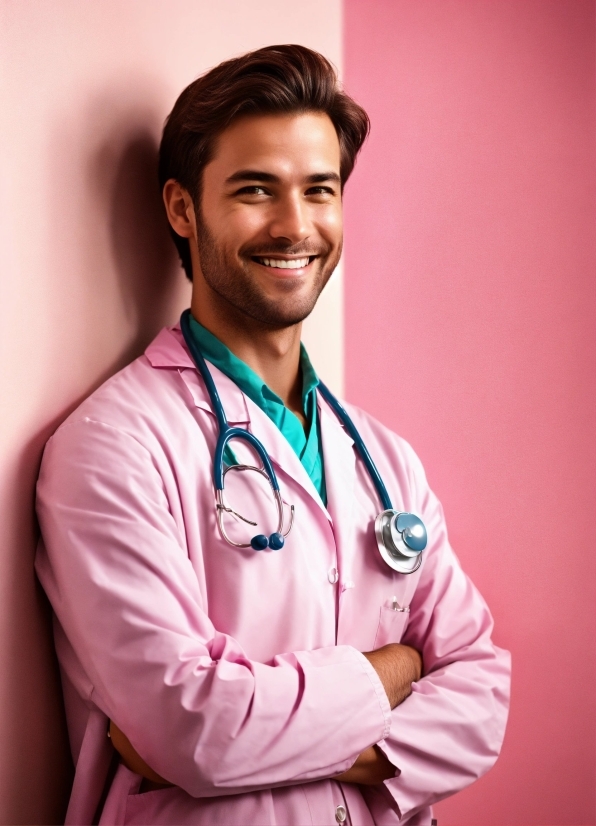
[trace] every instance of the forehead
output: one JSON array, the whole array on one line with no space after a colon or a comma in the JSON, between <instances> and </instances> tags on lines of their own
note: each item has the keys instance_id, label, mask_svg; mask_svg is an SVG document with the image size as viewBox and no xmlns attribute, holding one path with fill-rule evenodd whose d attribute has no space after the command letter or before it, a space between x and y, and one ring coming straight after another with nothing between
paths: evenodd
<instances>
[{"instance_id":1,"label":"forehead","mask_svg":"<svg viewBox=\"0 0 596 826\"><path fill-rule=\"evenodd\" d=\"M219 136L216 142L213 159L205 168L206 173L216 177L226 177L240 169L256 169L272 173L281 177L307 175L317 172L332 171L339 173L340 163L340 148L336 131L330 118L325 113L309 112L299 114L246 116L238 119Z\"/></svg>"}]
</instances>

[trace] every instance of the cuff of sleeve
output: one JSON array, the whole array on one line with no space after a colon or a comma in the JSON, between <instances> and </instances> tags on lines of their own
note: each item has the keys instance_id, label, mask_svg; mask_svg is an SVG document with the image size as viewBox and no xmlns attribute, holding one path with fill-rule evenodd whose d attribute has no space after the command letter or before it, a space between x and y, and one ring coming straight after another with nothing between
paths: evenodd
<instances>
[{"instance_id":1,"label":"cuff of sleeve","mask_svg":"<svg viewBox=\"0 0 596 826\"><path fill-rule=\"evenodd\" d=\"M316 759L318 768L327 767L327 776L347 770L364 749L386 737L391 725L391 708L382 684L375 670L361 653L351 646L342 645L277 657L277 662L287 656L295 657L302 667L304 675L304 692L301 704L306 712L301 724L310 732L317 731L315 739L319 743L325 754L319 754L310 734L311 743L309 754Z\"/></svg>"},{"instance_id":2,"label":"cuff of sleeve","mask_svg":"<svg viewBox=\"0 0 596 826\"><path fill-rule=\"evenodd\" d=\"M400 817L411 816L424 810L426 811L429 804L428 793L422 793L414 788L410 788L408 783L404 783L404 779L401 775L404 768L408 770L408 766L404 767L403 756L391 742L391 736L388 741L384 740L377 744L395 768L395 776L386 780L383 784L386 793L400 812Z\"/></svg>"},{"instance_id":3,"label":"cuff of sleeve","mask_svg":"<svg viewBox=\"0 0 596 826\"><path fill-rule=\"evenodd\" d=\"M401 774L401 769L395 765L394 760L392 757L391 752L385 739L383 739L376 744L379 749L380 749L395 768L395 772L394 776L387 781L388 782L400 776Z\"/></svg>"},{"instance_id":4,"label":"cuff of sleeve","mask_svg":"<svg viewBox=\"0 0 596 826\"><path fill-rule=\"evenodd\" d=\"M386 693L382 683L375 669L363 654L354 649L354 651L358 658L365 673L369 679L372 685L378 700L380 708L384 718L385 725L382 737L382 742L389 734L392 720L391 707Z\"/></svg>"}]
</instances>

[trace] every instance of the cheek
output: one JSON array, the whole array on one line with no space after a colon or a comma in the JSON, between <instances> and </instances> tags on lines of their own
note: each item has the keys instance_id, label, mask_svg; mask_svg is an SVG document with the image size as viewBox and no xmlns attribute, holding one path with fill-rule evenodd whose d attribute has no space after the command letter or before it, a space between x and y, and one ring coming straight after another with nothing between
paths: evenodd
<instances>
[{"instance_id":1,"label":"cheek","mask_svg":"<svg viewBox=\"0 0 596 826\"><path fill-rule=\"evenodd\" d=\"M267 216L265 210L238 207L227 214L222 222L221 232L233 246L239 247L263 233L267 226Z\"/></svg>"},{"instance_id":2,"label":"cheek","mask_svg":"<svg viewBox=\"0 0 596 826\"><path fill-rule=\"evenodd\" d=\"M319 217L319 230L322 236L330 243L334 246L340 245L343 237L343 213L341 207L336 209L330 210L323 215Z\"/></svg>"}]
</instances>

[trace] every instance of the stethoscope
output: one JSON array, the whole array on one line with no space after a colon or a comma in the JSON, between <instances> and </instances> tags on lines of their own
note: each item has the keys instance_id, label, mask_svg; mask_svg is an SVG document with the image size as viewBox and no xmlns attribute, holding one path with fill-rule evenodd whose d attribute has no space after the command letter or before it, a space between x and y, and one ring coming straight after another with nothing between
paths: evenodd
<instances>
[{"instance_id":1,"label":"stethoscope","mask_svg":"<svg viewBox=\"0 0 596 826\"><path fill-rule=\"evenodd\" d=\"M292 528L294 520L294 505L290 506L289 523L284 531L285 513L278 481L269 456L262 443L250 432L241 428L230 426L210 371L190 329L190 310L186 309L182 314L180 321L182 333L192 358L204 381L218 425L218 433L213 462L213 476L216 498L216 512L218 528L223 539L232 546L260 551L265 549L280 550ZM413 513L399 512L393 508L388 492L372 459L357 429L344 408L323 383L319 381L318 390L334 411L352 439L359 454L376 489L384 509L375 519L375 535L381 556L391 568L403 574L413 573L419 568L422 560L422 551L427 547L427 532L421 519ZM247 543L234 542L227 534L224 519L227 512L251 525L257 525L227 506L225 500L225 476L230 471L254 471L265 477L269 483L274 497L277 514L277 529L268 537L263 534L257 534ZM253 448L263 464L262 468L244 464L235 464L224 468L223 452L231 439L243 440Z\"/></svg>"}]
</instances>

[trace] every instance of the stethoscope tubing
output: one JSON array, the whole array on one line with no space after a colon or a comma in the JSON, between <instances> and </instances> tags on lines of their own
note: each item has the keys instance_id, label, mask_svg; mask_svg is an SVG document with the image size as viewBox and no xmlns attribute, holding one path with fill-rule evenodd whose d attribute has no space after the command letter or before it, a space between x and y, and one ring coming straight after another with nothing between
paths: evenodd
<instances>
[{"instance_id":1,"label":"stethoscope tubing","mask_svg":"<svg viewBox=\"0 0 596 826\"><path fill-rule=\"evenodd\" d=\"M249 431L229 425L221 400L210 371L190 329L190 309L186 309L181 315L181 329L192 358L204 381L218 424L218 434L213 463L213 477L216 495L217 520L221 536L228 544L241 548L251 547L257 551L267 548L278 550L283 547L285 538L293 527L295 506L291 506L290 526L283 532L284 515L283 503L277 478L270 458L263 444ZM318 389L322 397L330 406L352 439L356 450L366 468L384 508L375 521L375 533L380 553L387 564L399 573L410 574L419 569L421 562L421 554L427 544L427 533L421 519L414 514L397 512L393 508L390 497L377 468L352 420L342 405L325 385L319 381ZM257 471L268 479L274 495L278 516L278 530L268 537L261 534L254 536L249 543L239 543L232 540L227 534L223 518L224 512L230 512L250 524L255 524L228 507L224 500L224 481L226 472L233 469ZM263 464L262 468L236 464L225 471L223 455L226 446L231 439L242 439L252 447ZM413 566L409 560L418 556ZM392 537L397 531L397 538Z\"/></svg>"},{"instance_id":2,"label":"stethoscope tubing","mask_svg":"<svg viewBox=\"0 0 596 826\"><path fill-rule=\"evenodd\" d=\"M384 510L394 510L388 493L376 466L357 429L346 410L326 386L323 382L319 381L318 389L321 394L334 411L346 429L353 441L357 451L365 465L383 505Z\"/></svg>"},{"instance_id":3,"label":"stethoscope tubing","mask_svg":"<svg viewBox=\"0 0 596 826\"><path fill-rule=\"evenodd\" d=\"M280 490L278 481L269 456L265 450L261 442L250 432L241 428L233 427L228 425L226 430L220 433L216 445L214 457L213 469L214 483L216 490L224 490L224 468L223 453L228 442L232 439L236 439L243 440L253 447L261 460L274 492L279 492Z\"/></svg>"},{"instance_id":4,"label":"stethoscope tubing","mask_svg":"<svg viewBox=\"0 0 596 826\"><path fill-rule=\"evenodd\" d=\"M183 312L180 320L182 332L193 359L204 381L218 424L219 433L214 454L213 469L213 478L216 491L224 491L224 468L223 455L226 446L231 439L240 439L245 441L255 450L262 462L273 490L279 492L279 484L269 456L261 442L251 433L245 429L229 426L221 400L210 371L200 350L196 344L190 328L190 308Z\"/></svg>"},{"instance_id":5,"label":"stethoscope tubing","mask_svg":"<svg viewBox=\"0 0 596 826\"><path fill-rule=\"evenodd\" d=\"M218 423L219 434L214 455L213 470L215 490L224 490L223 473L223 453L228 442L233 438L242 439L251 445L259 456L270 479L273 490L279 491L279 484L268 454L259 440L247 430L229 426L215 383L203 356L195 341L190 328L190 309L186 309L182 314L180 322L182 331L192 357L205 383ZM384 510L391 510L393 506L386 488L376 466L357 429L346 410L323 382L319 381L318 390L334 411L352 439L357 450L368 471L382 503Z\"/></svg>"}]
</instances>

